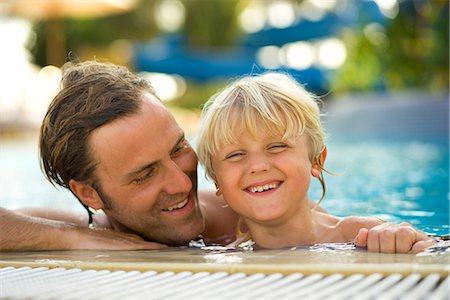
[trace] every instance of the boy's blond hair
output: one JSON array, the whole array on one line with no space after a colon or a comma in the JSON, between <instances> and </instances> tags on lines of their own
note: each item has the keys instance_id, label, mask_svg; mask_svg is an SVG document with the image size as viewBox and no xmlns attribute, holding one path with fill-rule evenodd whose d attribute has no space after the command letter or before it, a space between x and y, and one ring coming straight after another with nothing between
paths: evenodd
<instances>
[{"instance_id":1,"label":"boy's blond hair","mask_svg":"<svg viewBox=\"0 0 450 300\"><path fill-rule=\"evenodd\" d=\"M237 142L238 137L233 136L233 128L240 125L248 130L251 135L256 136L258 130L265 130L270 136L280 137L284 140L298 137L305 133L308 137L310 162L318 162L322 168L320 157L325 145L325 134L320 123L320 110L318 104L319 100L317 96L309 93L294 79L287 74L272 72L249 76L237 80L213 96L206 102L201 115L197 144L197 153L200 161L203 165L207 176L216 182L211 157L217 153L222 145ZM323 179L319 178L324 189Z\"/></svg>"}]
</instances>

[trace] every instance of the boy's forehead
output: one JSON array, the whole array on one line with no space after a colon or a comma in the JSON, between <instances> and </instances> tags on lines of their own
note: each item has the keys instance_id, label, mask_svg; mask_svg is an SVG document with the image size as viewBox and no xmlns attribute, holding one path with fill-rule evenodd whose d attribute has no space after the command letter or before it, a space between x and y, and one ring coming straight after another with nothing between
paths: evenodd
<instances>
[{"instance_id":1,"label":"boy's forehead","mask_svg":"<svg viewBox=\"0 0 450 300\"><path fill-rule=\"evenodd\" d=\"M243 118L232 120L228 120L227 128L223 133L235 138L247 134L255 138L261 135L267 135L273 137L277 137L282 136L285 134L287 126L284 122L280 122L276 120L269 119L265 120L260 116L257 116L253 119L249 119L247 120Z\"/></svg>"}]
</instances>

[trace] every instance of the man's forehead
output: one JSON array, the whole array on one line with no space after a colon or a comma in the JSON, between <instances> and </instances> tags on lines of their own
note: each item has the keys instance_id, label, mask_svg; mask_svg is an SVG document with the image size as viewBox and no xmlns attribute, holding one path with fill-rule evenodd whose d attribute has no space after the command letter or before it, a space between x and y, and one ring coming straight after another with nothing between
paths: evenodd
<instances>
[{"instance_id":1,"label":"man's forehead","mask_svg":"<svg viewBox=\"0 0 450 300\"><path fill-rule=\"evenodd\" d=\"M175 129L181 132L183 131L173 115L165 105L158 99L154 96L150 94L146 94L142 104L138 113L139 114L143 114L147 121L151 126L154 126L154 123L159 123L157 124L164 123L168 128ZM162 130L164 131L159 132L160 135L164 136L166 130Z\"/></svg>"},{"instance_id":2,"label":"man's forehead","mask_svg":"<svg viewBox=\"0 0 450 300\"><path fill-rule=\"evenodd\" d=\"M155 142L160 145L171 140L177 140L183 131L168 110L162 106L155 106L147 104L143 105L140 112L120 118L93 131L90 138L94 145L101 141L120 142L120 138L124 142L131 144L137 144L142 143L145 145L149 143L154 147L158 147L153 143ZM156 139L154 142L149 139Z\"/></svg>"},{"instance_id":3,"label":"man's forehead","mask_svg":"<svg viewBox=\"0 0 450 300\"><path fill-rule=\"evenodd\" d=\"M125 116L118 119L95 130L89 138L89 142L92 153L100 168L104 167L106 168L121 165L120 169L135 169L141 165L150 163L151 161L156 160L170 152L175 145L184 134L183 131L166 107L157 99L148 93L143 100L141 107L137 113Z\"/></svg>"},{"instance_id":4,"label":"man's forehead","mask_svg":"<svg viewBox=\"0 0 450 300\"><path fill-rule=\"evenodd\" d=\"M160 100L154 95L148 92L144 92L143 94L142 92L142 104L149 105L160 108L161 109L167 110L167 109L161 100Z\"/></svg>"}]
</instances>

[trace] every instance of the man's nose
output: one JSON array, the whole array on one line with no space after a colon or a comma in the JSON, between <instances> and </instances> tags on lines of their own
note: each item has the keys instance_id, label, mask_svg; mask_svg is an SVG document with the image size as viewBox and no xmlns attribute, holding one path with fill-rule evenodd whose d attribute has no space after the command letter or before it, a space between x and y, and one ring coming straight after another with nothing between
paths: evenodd
<instances>
[{"instance_id":1,"label":"man's nose","mask_svg":"<svg viewBox=\"0 0 450 300\"><path fill-rule=\"evenodd\" d=\"M268 157L267 157L263 154L259 153L255 153L253 154L249 154L249 170L251 174L256 174L267 171L270 169L270 163Z\"/></svg>"},{"instance_id":2,"label":"man's nose","mask_svg":"<svg viewBox=\"0 0 450 300\"><path fill-rule=\"evenodd\" d=\"M186 193L190 191L192 187L192 182L188 175L181 169L179 165L174 162L175 161L170 160L166 165L164 179L164 189L166 193L171 194Z\"/></svg>"}]
</instances>

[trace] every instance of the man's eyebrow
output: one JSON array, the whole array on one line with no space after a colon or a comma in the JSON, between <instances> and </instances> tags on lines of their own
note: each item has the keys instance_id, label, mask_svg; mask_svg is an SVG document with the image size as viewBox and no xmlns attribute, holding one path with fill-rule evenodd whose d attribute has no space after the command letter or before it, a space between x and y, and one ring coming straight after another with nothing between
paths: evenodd
<instances>
[{"instance_id":1,"label":"man's eyebrow","mask_svg":"<svg viewBox=\"0 0 450 300\"><path fill-rule=\"evenodd\" d=\"M186 133L182 132L176 142L172 148L171 153L173 153L177 148L182 141L185 140L185 134Z\"/></svg>"},{"instance_id":2,"label":"man's eyebrow","mask_svg":"<svg viewBox=\"0 0 450 300\"><path fill-rule=\"evenodd\" d=\"M135 169L126 174L125 177L124 176L126 182L133 180L136 177L144 171L150 169L154 166L158 164L159 161L154 161L150 163L143 166L138 167Z\"/></svg>"}]
</instances>

